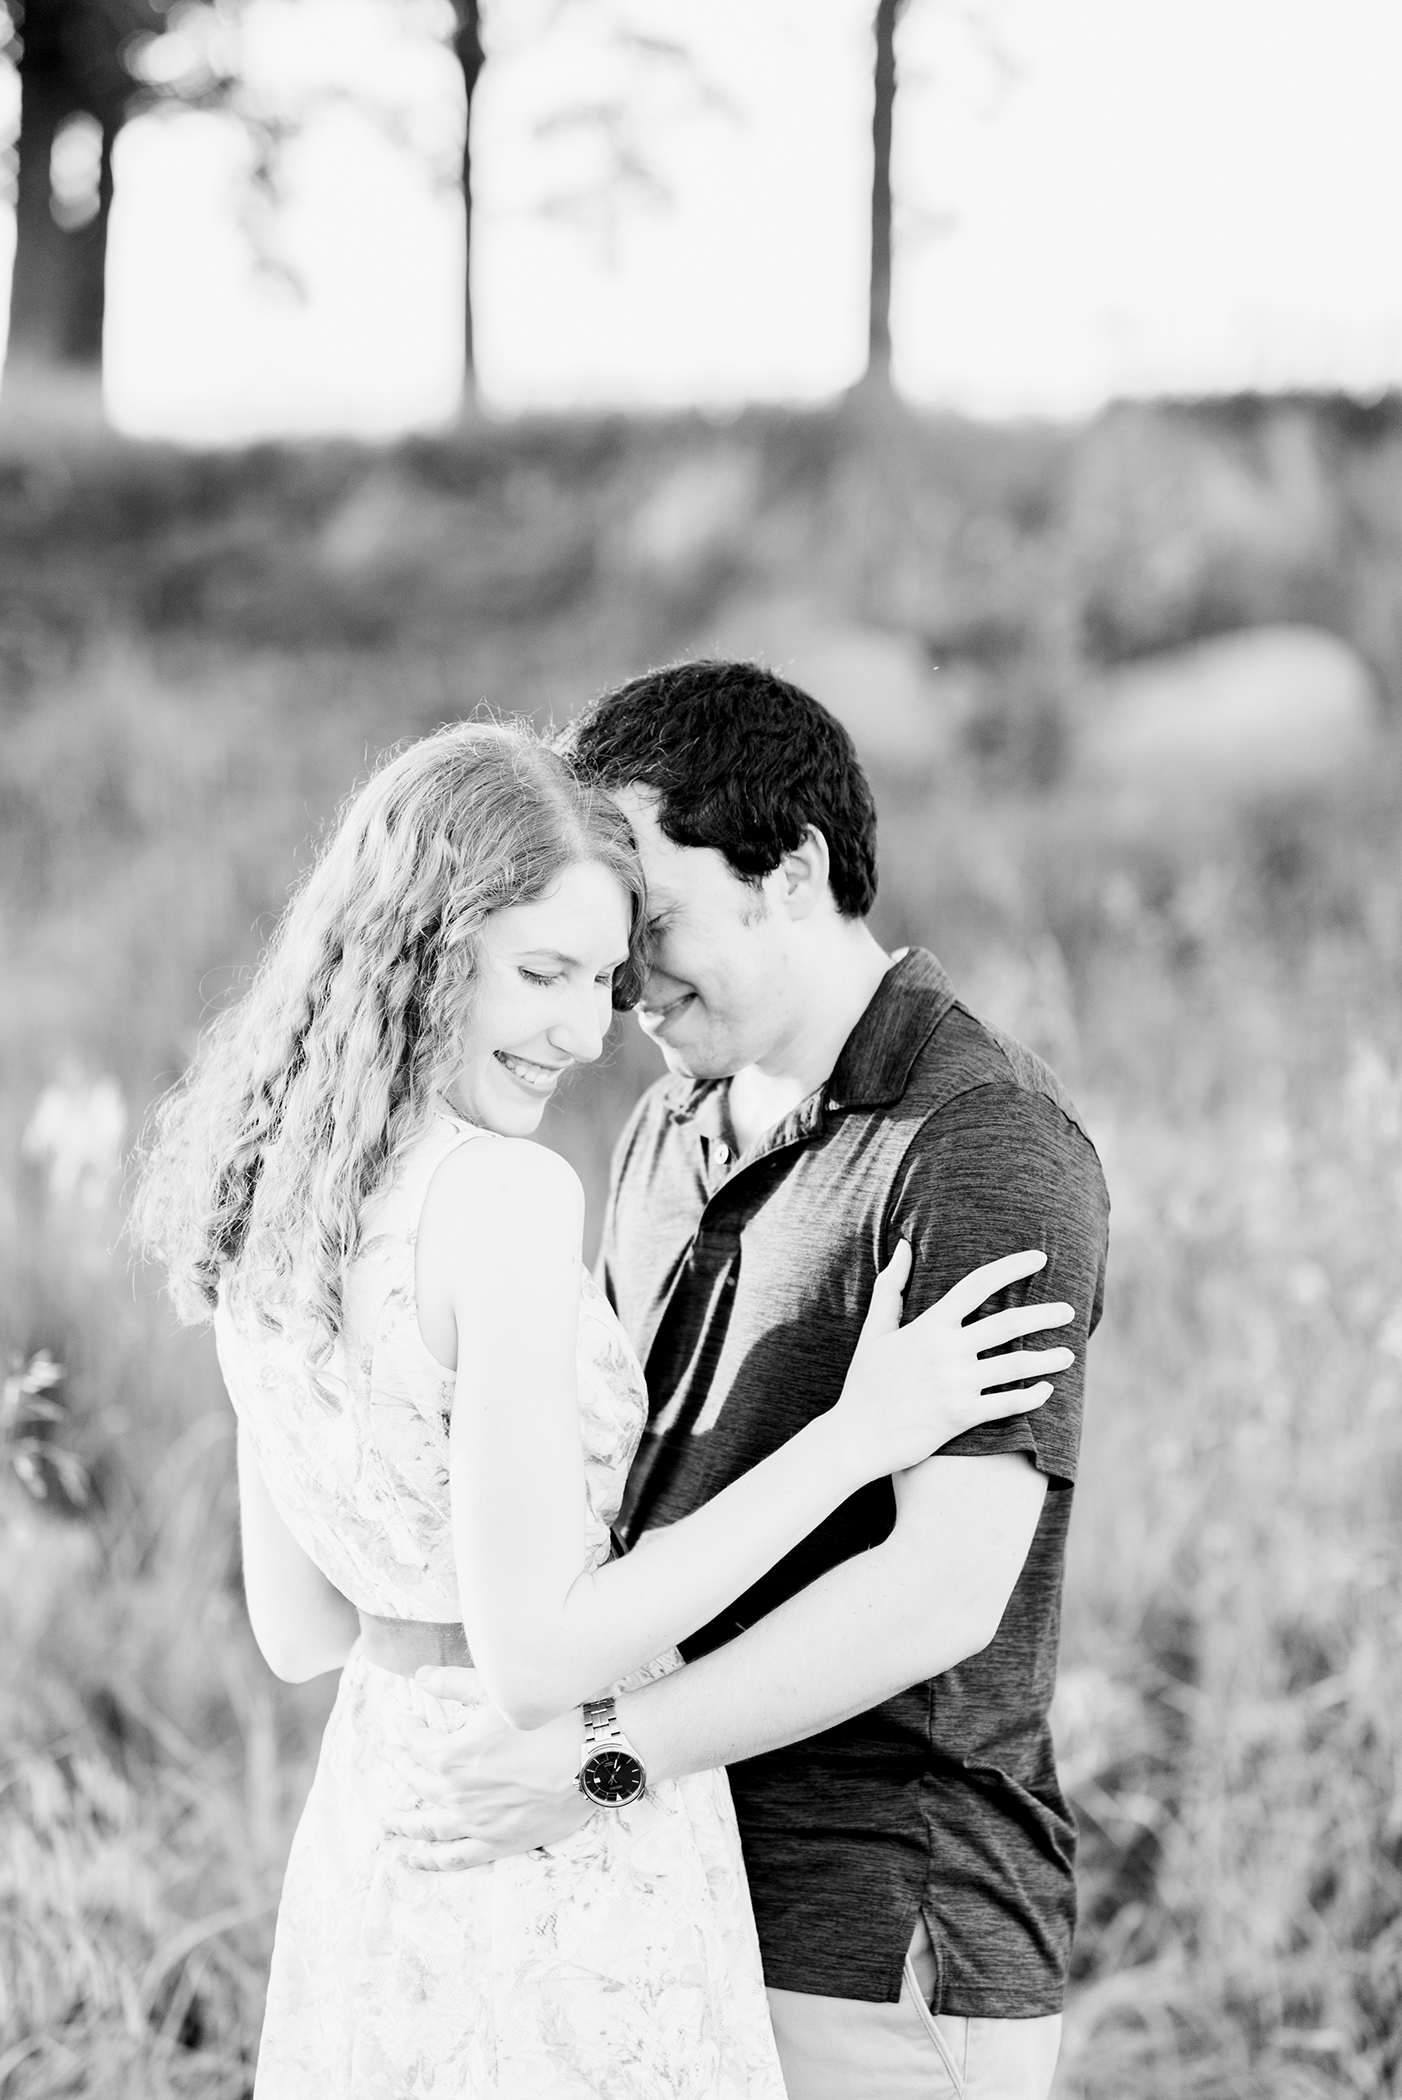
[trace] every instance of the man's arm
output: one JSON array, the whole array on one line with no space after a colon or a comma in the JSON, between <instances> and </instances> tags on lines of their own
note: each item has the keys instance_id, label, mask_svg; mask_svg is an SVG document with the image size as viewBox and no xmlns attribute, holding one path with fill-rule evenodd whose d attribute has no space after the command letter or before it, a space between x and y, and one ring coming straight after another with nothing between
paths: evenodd
<instances>
[{"instance_id":1,"label":"man's arm","mask_svg":"<svg viewBox=\"0 0 1402 2100\"><path fill-rule=\"evenodd\" d=\"M619 1720L644 1759L650 1778L662 1779L743 1760L823 1732L916 1684L944 1673L991 1643L1029 1551L1047 1489L1047 1479L1019 1454L982 1457L934 1457L896 1479L897 1520L884 1543L837 1566L734 1640L678 1672L619 1697Z\"/></svg>"},{"instance_id":2,"label":"man's arm","mask_svg":"<svg viewBox=\"0 0 1402 2100\"><path fill-rule=\"evenodd\" d=\"M884 1543L837 1566L722 1649L621 1699L620 1714L652 1774L660 1778L739 1759L818 1733L908 1687L952 1668L992 1639L1029 1550L1049 1480L1074 1478L1087 1335L1100 1315L1107 1205L1095 1152L1054 1102L1001 1085L974 1090L932 1120L908 1154L888 1223L916 1246L916 1268L905 1302L909 1322L972 1267L1022 1246L1042 1245L1050 1258L1042 1275L1009 1296L1065 1299L1077 1308L1069 1340L1077 1356L1044 1409L975 1430L898 1480L897 1524ZM461 1865L546 1842L583 1820L570 1796L582 1734L578 1715L565 1716L528 1737L481 1713L448 1745L419 1736L403 1769L435 1811L404 1826L406 1833L452 1841L422 1846L415 1856L423 1865ZM436 1690L453 1697L447 1674Z\"/></svg>"},{"instance_id":3,"label":"man's arm","mask_svg":"<svg viewBox=\"0 0 1402 2100\"><path fill-rule=\"evenodd\" d=\"M1047 1488L1046 1478L1019 1454L933 1458L896 1478L897 1522L884 1543L837 1566L723 1648L619 1698L619 1721L641 1755L652 1782L738 1761L824 1731L917 1683L945 1672L992 1641L1030 1548ZM478 1709L451 1735L411 1726L400 1730L399 1770L428 1807L392 1826L412 1843L411 1862L431 1869L466 1867L561 1838L591 1814L575 1783L582 1739L579 1715L572 1712L530 1733L513 1730L491 1708ZM425 1687L448 1698L461 1694L459 1672L427 1673Z\"/></svg>"}]
</instances>

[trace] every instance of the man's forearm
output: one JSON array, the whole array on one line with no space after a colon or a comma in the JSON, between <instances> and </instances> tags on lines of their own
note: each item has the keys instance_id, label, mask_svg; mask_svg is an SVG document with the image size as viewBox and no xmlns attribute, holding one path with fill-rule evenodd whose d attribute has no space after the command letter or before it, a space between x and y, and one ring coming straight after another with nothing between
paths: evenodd
<instances>
[{"instance_id":1,"label":"man's forearm","mask_svg":"<svg viewBox=\"0 0 1402 2100\"><path fill-rule=\"evenodd\" d=\"M1027 1554L1046 1493L1046 1480L1019 1456L1009 1454L978 1459L936 1457L896 1479L897 1522L885 1543L834 1568L724 1647L619 1699L620 1718L652 1777L662 1779L737 1761L813 1736L879 1704L910 1686L940 1675L991 1642Z\"/></svg>"},{"instance_id":2,"label":"man's forearm","mask_svg":"<svg viewBox=\"0 0 1402 2100\"><path fill-rule=\"evenodd\" d=\"M942 1674L993 1639L1037 1526L1047 1482L1018 1454L934 1458L895 1479L897 1523L885 1543L834 1568L720 1651L619 1698L619 1717L655 1782L738 1761L820 1733L911 1686ZM470 1866L549 1842L577 1826L581 1802L575 1782L582 1738L577 1710L523 1736L487 1707L455 1730L405 1735L402 1769L409 1791L430 1806L398 1817L395 1828L417 1846L416 1864ZM439 1697L473 1702L481 1696L472 1672L434 1672L424 1687Z\"/></svg>"},{"instance_id":3,"label":"man's forearm","mask_svg":"<svg viewBox=\"0 0 1402 2100\"><path fill-rule=\"evenodd\" d=\"M832 1570L726 1647L617 1699L620 1722L642 1757L652 1784L737 1761L818 1733L963 1660L989 1638L993 1623L956 1595L938 1615L938 1629L912 1624L910 1569L888 1548L878 1548ZM424 1867L470 1867L554 1841L577 1826L586 1810L574 1781L582 1742L577 1711L522 1736L486 1707L462 1729L441 1733L425 1756L423 1725L417 1725L417 1755L402 1724L395 1730L411 1759L398 1765L409 1793L430 1806L398 1815L390 1827L409 1840L408 1863ZM427 1680L425 1688L444 1698L467 1698L469 1672L443 1670Z\"/></svg>"},{"instance_id":4,"label":"man's forearm","mask_svg":"<svg viewBox=\"0 0 1402 2100\"><path fill-rule=\"evenodd\" d=\"M909 1600L900 1596L898 1562L880 1546L836 1567L734 1640L679 1671L619 1697L619 1720L645 1762L650 1778L656 1781L735 1762L807 1738L882 1703L911 1684L952 1667L985 1643L989 1631L956 1605L914 1634L906 1619Z\"/></svg>"}]
</instances>

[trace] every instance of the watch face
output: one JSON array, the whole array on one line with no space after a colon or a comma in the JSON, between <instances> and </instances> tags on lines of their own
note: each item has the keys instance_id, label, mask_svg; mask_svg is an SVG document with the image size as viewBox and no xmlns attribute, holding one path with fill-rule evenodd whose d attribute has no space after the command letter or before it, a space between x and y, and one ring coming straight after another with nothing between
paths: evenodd
<instances>
[{"instance_id":1,"label":"watch face","mask_svg":"<svg viewBox=\"0 0 1402 2100\"><path fill-rule=\"evenodd\" d=\"M594 1753L584 1763L580 1777L581 1788L588 1798L601 1805L624 1805L638 1798L644 1790L645 1774L640 1761L630 1751L606 1747Z\"/></svg>"}]
</instances>

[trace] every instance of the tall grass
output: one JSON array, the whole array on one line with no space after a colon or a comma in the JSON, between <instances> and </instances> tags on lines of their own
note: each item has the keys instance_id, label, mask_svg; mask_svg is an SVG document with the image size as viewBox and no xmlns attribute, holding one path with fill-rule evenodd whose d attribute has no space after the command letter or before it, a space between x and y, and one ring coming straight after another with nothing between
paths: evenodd
<instances>
[{"instance_id":1,"label":"tall grass","mask_svg":"<svg viewBox=\"0 0 1402 2100\"><path fill-rule=\"evenodd\" d=\"M1402 925L1396 764L1365 789L1313 807L1270 810L1192 860L1167 895L1110 889L1117 929L1083 952L1087 1065L1114 1198L1110 1313L1095 1353L1084 1487L1069 1587L1061 1740L1083 1833L1081 1934L1063 2074L1066 2094L1267 2096L1394 2092L1402 2065L1402 1822L1402 1628Z\"/></svg>"},{"instance_id":2,"label":"tall grass","mask_svg":"<svg viewBox=\"0 0 1402 2100\"><path fill-rule=\"evenodd\" d=\"M973 1002L1053 1056L1076 1092L1104 1153L1114 1204L1108 1309L1093 1355L1055 1725L1082 1832L1082 1919L1061 2081L1062 2100L1220 2100L1392 2093L1402 2077L1402 1660L1396 1623L1402 1564L1402 871L1395 845L1402 770L1393 754L1367 779L1285 805L1124 811L999 772L883 782L882 936L935 946ZM204 1003L233 987L313 834L374 749L480 697L546 710L640 644L599 596L579 632L535 629L515 659L503 630L483 631L453 664L434 651L283 648L108 628L32 668L27 700L7 713L0 776L0 1159L0 1353L61 1363L62 1419L35 1432L70 1444L91 1482L86 1505L0 1477L0 2092L9 2100L66 2095L243 2095L249 2090L281 1863L309 1773L330 1688L280 1688L254 1652L239 1597L230 1423L206 1337L176 1336L151 1286L120 1258L120 1205L57 1204L17 1155L23 1121L64 1048L119 1078L136 1113L183 1061ZM582 1079L548 1131L584 1173L596 1222L611 1137L653 1066L627 1023L602 1069Z\"/></svg>"},{"instance_id":3,"label":"tall grass","mask_svg":"<svg viewBox=\"0 0 1402 2100\"><path fill-rule=\"evenodd\" d=\"M7 2095L243 2095L250 2087L280 1874L331 1694L326 1684L294 1692L272 1680L253 1645L239 1595L231 1423L207 1337L176 1334L151 1278L130 1272L122 1247L120 1190L103 1203L56 1203L18 1153L23 1121L64 1047L121 1079L135 1112L180 1068L205 1008L235 990L313 837L375 750L452 712L437 668L291 659L240 663L217 649L194 667L119 640L85 658L10 719L1 787L6 913L0 941L8 998L0 1004L0 1139L13 1166L0 1192L0 1361L25 1364L43 1350L63 1372L42 1394L57 1415L0 1444L0 2091ZM652 1062L644 1044L629 1042L591 1073L552 1133L590 1184L596 1218L612 1136ZM90 1486L84 1506L69 1494L50 1454L72 1455ZM53 1474L53 1492L39 1505L17 1475L18 1459L32 1480Z\"/></svg>"}]
</instances>

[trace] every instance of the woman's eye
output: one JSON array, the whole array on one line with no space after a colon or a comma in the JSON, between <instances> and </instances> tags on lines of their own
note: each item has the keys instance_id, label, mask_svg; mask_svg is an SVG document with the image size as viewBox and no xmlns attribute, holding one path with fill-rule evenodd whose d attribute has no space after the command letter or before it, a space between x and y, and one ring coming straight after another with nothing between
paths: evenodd
<instances>
[{"instance_id":1,"label":"woman's eye","mask_svg":"<svg viewBox=\"0 0 1402 2100\"><path fill-rule=\"evenodd\" d=\"M558 982L558 977L534 972L522 966L521 974L526 981L534 985L545 987L550 987Z\"/></svg>"}]
</instances>

